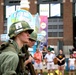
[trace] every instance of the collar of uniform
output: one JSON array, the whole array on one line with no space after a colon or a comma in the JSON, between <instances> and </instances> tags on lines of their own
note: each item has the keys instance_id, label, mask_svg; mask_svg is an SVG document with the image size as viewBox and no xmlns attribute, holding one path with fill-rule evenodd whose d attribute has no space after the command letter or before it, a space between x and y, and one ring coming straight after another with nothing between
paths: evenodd
<instances>
[{"instance_id":1,"label":"collar of uniform","mask_svg":"<svg viewBox=\"0 0 76 75\"><path fill-rule=\"evenodd\" d=\"M21 49L19 49L19 47L16 41L13 41L12 44L14 45L15 49L18 54L21 53Z\"/></svg>"}]
</instances>

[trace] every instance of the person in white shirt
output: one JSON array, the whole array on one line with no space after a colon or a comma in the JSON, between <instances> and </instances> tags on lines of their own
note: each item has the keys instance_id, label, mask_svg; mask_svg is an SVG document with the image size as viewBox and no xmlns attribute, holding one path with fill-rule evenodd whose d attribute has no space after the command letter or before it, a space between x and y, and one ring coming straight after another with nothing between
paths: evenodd
<instances>
[{"instance_id":1,"label":"person in white shirt","mask_svg":"<svg viewBox=\"0 0 76 75\"><path fill-rule=\"evenodd\" d=\"M53 72L54 75L54 61L53 63L54 56L49 49L48 51L44 58L47 66L48 74L50 74L50 71Z\"/></svg>"},{"instance_id":2,"label":"person in white shirt","mask_svg":"<svg viewBox=\"0 0 76 75\"><path fill-rule=\"evenodd\" d=\"M75 75L75 71L74 73L75 67L75 57L74 59L71 53L69 60L69 75Z\"/></svg>"}]
</instances>

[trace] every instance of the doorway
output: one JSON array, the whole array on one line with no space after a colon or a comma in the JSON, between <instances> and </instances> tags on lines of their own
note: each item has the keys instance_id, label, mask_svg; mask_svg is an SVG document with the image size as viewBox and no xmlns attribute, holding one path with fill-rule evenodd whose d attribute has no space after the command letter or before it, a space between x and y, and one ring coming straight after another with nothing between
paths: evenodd
<instances>
[{"instance_id":1,"label":"doorway","mask_svg":"<svg viewBox=\"0 0 76 75\"><path fill-rule=\"evenodd\" d=\"M76 17L73 17L73 45L76 49Z\"/></svg>"}]
</instances>

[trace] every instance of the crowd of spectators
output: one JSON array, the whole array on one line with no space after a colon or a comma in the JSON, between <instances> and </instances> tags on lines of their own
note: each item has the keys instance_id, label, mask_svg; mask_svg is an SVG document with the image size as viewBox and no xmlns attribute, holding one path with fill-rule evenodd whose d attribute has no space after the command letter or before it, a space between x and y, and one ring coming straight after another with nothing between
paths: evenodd
<instances>
[{"instance_id":1,"label":"crowd of spectators","mask_svg":"<svg viewBox=\"0 0 76 75\"><path fill-rule=\"evenodd\" d=\"M60 75L62 71L62 74L64 75L64 71L65 59L65 55L63 54L63 50L59 50L59 53L56 57L55 52L53 47L52 49L49 45L47 48L46 44L43 48L43 50L41 51L37 48L36 52L34 54L34 66L36 74L38 75L38 71L40 71L40 74L43 75L43 70L44 72L43 68L44 64L43 66L43 62L45 62L46 68L45 68L47 71L49 75L50 75L51 72L53 75L55 74L55 69L56 71L55 66L56 65L58 65L59 74L57 75Z\"/></svg>"},{"instance_id":2,"label":"crowd of spectators","mask_svg":"<svg viewBox=\"0 0 76 75\"><path fill-rule=\"evenodd\" d=\"M44 63L46 66L44 69L46 69L48 73L48 75L50 75L51 72L53 75L56 73L58 75L64 75L65 65L66 67L65 63L66 65L66 57L62 49L60 49L58 55L55 54L55 51L53 47L52 49L49 45L48 48L45 44L42 51L41 52L38 48L36 51L34 55L34 67L37 75L38 75L38 71L40 70L40 74L43 75L44 70L43 69ZM75 71L76 59L76 49L74 48L69 50L70 54L69 53L68 63L67 61L69 70L68 73L69 71L69 75L72 75L70 74L75 75ZM57 69L55 66L56 64L58 67Z\"/></svg>"}]
</instances>

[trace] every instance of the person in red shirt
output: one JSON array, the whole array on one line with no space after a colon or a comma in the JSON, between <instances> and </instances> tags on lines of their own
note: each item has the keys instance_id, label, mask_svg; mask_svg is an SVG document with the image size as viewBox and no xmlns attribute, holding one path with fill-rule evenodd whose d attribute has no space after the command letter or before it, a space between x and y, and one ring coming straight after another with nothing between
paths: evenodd
<instances>
[{"instance_id":1,"label":"person in red shirt","mask_svg":"<svg viewBox=\"0 0 76 75\"><path fill-rule=\"evenodd\" d=\"M35 61L34 66L36 74L38 74L37 70L40 70L40 73L43 74L42 67L43 67L42 64L42 54L39 50L38 48L34 54L34 59Z\"/></svg>"}]
</instances>

